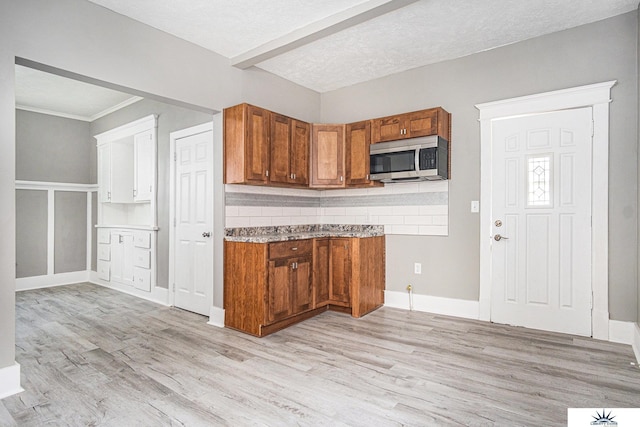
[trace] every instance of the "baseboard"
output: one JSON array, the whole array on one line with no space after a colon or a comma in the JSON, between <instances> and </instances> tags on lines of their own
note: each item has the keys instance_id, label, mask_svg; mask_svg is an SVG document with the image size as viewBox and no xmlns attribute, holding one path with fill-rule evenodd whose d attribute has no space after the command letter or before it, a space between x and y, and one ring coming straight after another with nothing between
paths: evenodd
<instances>
[{"instance_id":1,"label":"baseboard","mask_svg":"<svg viewBox=\"0 0 640 427\"><path fill-rule=\"evenodd\" d=\"M221 308L215 306L211 306L210 311L209 321L207 323L214 326L220 327L224 327L225 310Z\"/></svg>"},{"instance_id":2,"label":"baseboard","mask_svg":"<svg viewBox=\"0 0 640 427\"><path fill-rule=\"evenodd\" d=\"M425 295L413 294L413 310L418 311L452 316L471 319L479 319L479 302L477 301L455 299ZM390 291L385 291L385 306L395 308L410 309L409 296L407 292Z\"/></svg>"},{"instance_id":3,"label":"baseboard","mask_svg":"<svg viewBox=\"0 0 640 427\"><path fill-rule=\"evenodd\" d=\"M594 339L598 339L607 341L610 340L610 336L611 328L608 311L600 311L594 309L592 312L592 336Z\"/></svg>"},{"instance_id":4,"label":"baseboard","mask_svg":"<svg viewBox=\"0 0 640 427\"><path fill-rule=\"evenodd\" d=\"M632 345L633 341L634 327L635 323L623 321L609 320L609 336L608 341L623 344Z\"/></svg>"},{"instance_id":5,"label":"baseboard","mask_svg":"<svg viewBox=\"0 0 640 427\"><path fill-rule=\"evenodd\" d=\"M81 271L48 275L20 278L16 279L16 291L20 291L38 289L59 286L85 282L89 281L90 273L86 271Z\"/></svg>"},{"instance_id":6,"label":"baseboard","mask_svg":"<svg viewBox=\"0 0 640 427\"><path fill-rule=\"evenodd\" d=\"M637 323L634 324L633 333L633 340L632 347L638 364L640 365L640 325Z\"/></svg>"},{"instance_id":7,"label":"baseboard","mask_svg":"<svg viewBox=\"0 0 640 427\"><path fill-rule=\"evenodd\" d=\"M169 292L167 288L152 287L151 292L142 291L126 285L113 282L107 282L97 277L97 273L92 271L88 282L101 286L147 300L165 306L170 306L169 299Z\"/></svg>"},{"instance_id":8,"label":"baseboard","mask_svg":"<svg viewBox=\"0 0 640 427\"><path fill-rule=\"evenodd\" d=\"M25 390L20 386L20 366L17 362L12 365L0 369L0 399L2 399L21 392Z\"/></svg>"}]
</instances>

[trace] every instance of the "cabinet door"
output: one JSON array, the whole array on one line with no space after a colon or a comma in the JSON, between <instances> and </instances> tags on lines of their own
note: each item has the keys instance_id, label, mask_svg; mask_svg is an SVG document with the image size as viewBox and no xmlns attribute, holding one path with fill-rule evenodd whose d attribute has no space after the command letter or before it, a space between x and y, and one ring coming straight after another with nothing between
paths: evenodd
<instances>
[{"instance_id":1,"label":"cabinet door","mask_svg":"<svg viewBox=\"0 0 640 427\"><path fill-rule=\"evenodd\" d=\"M153 162L154 164L153 136L151 131L146 131L134 136L134 202L145 202L151 200L153 187Z\"/></svg>"},{"instance_id":2,"label":"cabinet door","mask_svg":"<svg viewBox=\"0 0 640 427\"><path fill-rule=\"evenodd\" d=\"M357 123L349 124L346 127L345 156L346 164L346 186L355 185L370 184L369 177L370 167L369 152L371 129L369 120Z\"/></svg>"},{"instance_id":3,"label":"cabinet door","mask_svg":"<svg viewBox=\"0 0 640 427\"><path fill-rule=\"evenodd\" d=\"M110 201L113 203L133 203L134 175L134 154L133 145L130 141L119 141L110 143L111 147L111 169L110 173L111 187L111 196Z\"/></svg>"},{"instance_id":4,"label":"cabinet door","mask_svg":"<svg viewBox=\"0 0 640 427\"><path fill-rule=\"evenodd\" d=\"M294 259L293 278L293 285L294 287L292 307L292 314L297 314L312 308L313 304L312 273L312 260L310 256L308 257Z\"/></svg>"},{"instance_id":5,"label":"cabinet door","mask_svg":"<svg viewBox=\"0 0 640 427\"><path fill-rule=\"evenodd\" d=\"M410 138L415 137L434 135L437 134L437 109L429 109L406 114L405 116L406 136Z\"/></svg>"},{"instance_id":6,"label":"cabinet door","mask_svg":"<svg viewBox=\"0 0 640 427\"><path fill-rule=\"evenodd\" d=\"M268 322L274 322L288 317L292 314L291 305L292 297L291 293L292 289L292 259L278 259L269 261L268 274L269 272L268 287Z\"/></svg>"},{"instance_id":7,"label":"cabinet door","mask_svg":"<svg viewBox=\"0 0 640 427\"><path fill-rule=\"evenodd\" d=\"M312 129L311 168L311 187L328 188L335 188L344 187L344 125L314 125Z\"/></svg>"},{"instance_id":8,"label":"cabinet door","mask_svg":"<svg viewBox=\"0 0 640 427\"><path fill-rule=\"evenodd\" d=\"M351 241L347 238L338 238L330 240L330 297L331 303L340 303L339 305L350 306L351 270Z\"/></svg>"},{"instance_id":9,"label":"cabinet door","mask_svg":"<svg viewBox=\"0 0 640 427\"><path fill-rule=\"evenodd\" d=\"M290 166L291 146L291 125L292 119L276 113L271 113L270 128L271 135L270 142L270 173L269 179L271 183L277 183L286 184L292 179Z\"/></svg>"},{"instance_id":10,"label":"cabinet door","mask_svg":"<svg viewBox=\"0 0 640 427\"><path fill-rule=\"evenodd\" d=\"M115 231L111 233L111 280L120 283L132 286L134 282L134 243L133 234L129 232L119 231Z\"/></svg>"},{"instance_id":11,"label":"cabinet door","mask_svg":"<svg viewBox=\"0 0 640 427\"><path fill-rule=\"evenodd\" d=\"M246 181L258 184L267 184L269 173L269 111L247 104L246 109L245 160L245 177Z\"/></svg>"},{"instance_id":12,"label":"cabinet door","mask_svg":"<svg viewBox=\"0 0 640 427\"><path fill-rule=\"evenodd\" d=\"M403 139L405 126L404 121L404 117L402 116L395 116L375 119L371 121L371 142L374 143Z\"/></svg>"},{"instance_id":13,"label":"cabinet door","mask_svg":"<svg viewBox=\"0 0 640 427\"><path fill-rule=\"evenodd\" d=\"M290 168L292 176L291 182L297 185L307 186L309 183L309 165L310 143L310 124L293 119L292 124L292 135L290 155Z\"/></svg>"},{"instance_id":14,"label":"cabinet door","mask_svg":"<svg viewBox=\"0 0 640 427\"><path fill-rule=\"evenodd\" d=\"M99 196L99 201L103 203L111 202L111 146L109 143L98 146L98 174Z\"/></svg>"},{"instance_id":15,"label":"cabinet door","mask_svg":"<svg viewBox=\"0 0 640 427\"><path fill-rule=\"evenodd\" d=\"M124 248L122 244L121 236L119 232L111 232L111 280L118 282L123 282L123 270Z\"/></svg>"},{"instance_id":16,"label":"cabinet door","mask_svg":"<svg viewBox=\"0 0 640 427\"><path fill-rule=\"evenodd\" d=\"M330 254L330 239L316 239L314 243L313 264L313 277L314 299L314 304L315 308L327 305L329 301L329 286L330 278L329 274L330 270L329 266Z\"/></svg>"}]
</instances>

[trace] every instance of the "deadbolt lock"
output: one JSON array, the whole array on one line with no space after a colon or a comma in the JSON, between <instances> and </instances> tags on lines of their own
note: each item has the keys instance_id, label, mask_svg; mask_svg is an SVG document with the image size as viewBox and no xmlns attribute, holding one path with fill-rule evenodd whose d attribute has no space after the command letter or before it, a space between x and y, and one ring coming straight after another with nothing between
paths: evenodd
<instances>
[{"instance_id":1,"label":"deadbolt lock","mask_svg":"<svg viewBox=\"0 0 640 427\"><path fill-rule=\"evenodd\" d=\"M497 227L501 227L502 225L502 221L500 220L496 220L495 222L495 226Z\"/></svg>"}]
</instances>

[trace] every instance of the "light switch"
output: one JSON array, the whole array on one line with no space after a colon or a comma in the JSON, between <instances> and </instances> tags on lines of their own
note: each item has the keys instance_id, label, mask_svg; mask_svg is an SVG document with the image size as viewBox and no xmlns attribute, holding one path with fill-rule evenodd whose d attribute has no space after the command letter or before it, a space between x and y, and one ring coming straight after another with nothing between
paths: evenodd
<instances>
[{"instance_id":1,"label":"light switch","mask_svg":"<svg viewBox=\"0 0 640 427\"><path fill-rule=\"evenodd\" d=\"M474 213L478 213L479 211L479 201L471 201L471 212Z\"/></svg>"}]
</instances>

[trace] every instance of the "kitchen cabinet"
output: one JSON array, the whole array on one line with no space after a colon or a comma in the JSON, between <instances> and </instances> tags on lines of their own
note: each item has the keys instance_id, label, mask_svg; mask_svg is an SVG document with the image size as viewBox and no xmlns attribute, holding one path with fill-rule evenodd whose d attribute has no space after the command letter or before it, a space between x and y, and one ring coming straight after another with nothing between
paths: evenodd
<instances>
[{"instance_id":1,"label":"kitchen cabinet","mask_svg":"<svg viewBox=\"0 0 640 427\"><path fill-rule=\"evenodd\" d=\"M149 202L153 196L154 179L155 175L154 168L155 162L154 143L152 131L146 131L135 135L133 144L134 148L134 169L133 192L133 201L137 203L142 202Z\"/></svg>"},{"instance_id":2,"label":"kitchen cabinet","mask_svg":"<svg viewBox=\"0 0 640 427\"><path fill-rule=\"evenodd\" d=\"M438 135L450 142L450 114L440 107L434 108L380 118L371 120L371 143L376 143L423 136Z\"/></svg>"},{"instance_id":3,"label":"kitchen cabinet","mask_svg":"<svg viewBox=\"0 0 640 427\"><path fill-rule=\"evenodd\" d=\"M224 292L225 326L258 336L263 336L318 314L328 309L339 311L360 317L384 304L385 261L384 246L384 236L365 238L329 238L297 240L271 243L257 243L224 241Z\"/></svg>"},{"instance_id":4,"label":"kitchen cabinet","mask_svg":"<svg viewBox=\"0 0 640 427\"><path fill-rule=\"evenodd\" d=\"M145 297L155 285L156 275L156 225L157 221L156 200L157 153L157 116L151 115L109 130L95 136L97 141L98 179L97 233L98 237L97 281L106 286L110 286Z\"/></svg>"},{"instance_id":5,"label":"kitchen cabinet","mask_svg":"<svg viewBox=\"0 0 640 427\"><path fill-rule=\"evenodd\" d=\"M242 104L224 109L223 129L224 135L224 183L229 184L244 184L263 185L268 183L269 171L269 135L270 111L247 104Z\"/></svg>"},{"instance_id":6,"label":"kitchen cabinet","mask_svg":"<svg viewBox=\"0 0 640 427\"><path fill-rule=\"evenodd\" d=\"M329 263L330 257L330 238L314 239L313 262L313 276L314 298L314 308L323 307L329 304L330 269Z\"/></svg>"},{"instance_id":7,"label":"kitchen cabinet","mask_svg":"<svg viewBox=\"0 0 640 427\"><path fill-rule=\"evenodd\" d=\"M311 308L313 301L312 276L311 262L312 252L312 241L299 241L275 243L269 244L268 281L268 315L267 322L270 323L299 314Z\"/></svg>"},{"instance_id":8,"label":"kitchen cabinet","mask_svg":"<svg viewBox=\"0 0 640 427\"><path fill-rule=\"evenodd\" d=\"M100 201L104 203L133 203L134 178L134 151L133 144L126 140L121 140L98 145L98 168Z\"/></svg>"},{"instance_id":9,"label":"kitchen cabinet","mask_svg":"<svg viewBox=\"0 0 640 427\"><path fill-rule=\"evenodd\" d=\"M153 259L151 254L154 249L151 231L130 229L98 228L98 277L106 282L115 283L132 287L147 292L151 291Z\"/></svg>"},{"instance_id":10,"label":"kitchen cabinet","mask_svg":"<svg viewBox=\"0 0 640 427\"><path fill-rule=\"evenodd\" d=\"M310 124L275 113L271 113L270 130L270 166L269 183L274 184L281 184L289 186L308 186L310 131Z\"/></svg>"},{"instance_id":11,"label":"kitchen cabinet","mask_svg":"<svg viewBox=\"0 0 640 427\"><path fill-rule=\"evenodd\" d=\"M224 175L226 184L237 184L299 186L308 186L309 162L310 124L248 104L241 104L224 110Z\"/></svg>"},{"instance_id":12,"label":"kitchen cabinet","mask_svg":"<svg viewBox=\"0 0 640 427\"><path fill-rule=\"evenodd\" d=\"M384 236L364 238L332 238L317 242L314 257L314 283L316 294L316 300L323 304L328 304L330 309L347 313L355 317L360 317L384 304L385 270L385 243Z\"/></svg>"},{"instance_id":13,"label":"kitchen cabinet","mask_svg":"<svg viewBox=\"0 0 640 427\"><path fill-rule=\"evenodd\" d=\"M149 202L152 198L155 173L154 168L155 160L153 135L151 131L146 131L128 138L104 143L98 145L99 184L100 202L105 203L125 203Z\"/></svg>"},{"instance_id":14,"label":"kitchen cabinet","mask_svg":"<svg viewBox=\"0 0 640 427\"><path fill-rule=\"evenodd\" d=\"M329 260L330 270L329 297L330 304L334 304L339 306L350 307L351 303L351 281L352 277L351 264L351 239L347 238L332 238L330 241L330 256Z\"/></svg>"},{"instance_id":15,"label":"kitchen cabinet","mask_svg":"<svg viewBox=\"0 0 640 427\"><path fill-rule=\"evenodd\" d=\"M355 123L347 124L345 130L345 163L346 187L359 187L384 186L380 181L371 181L369 178L370 170L369 147L371 143L371 121L362 121Z\"/></svg>"},{"instance_id":16,"label":"kitchen cabinet","mask_svg":"<svg viewBox=\"0 0 640 427\"><path fill-rule=\"evenodd\" d=\"M133 286L134 281L133 252L133 232L122 230L115 230L111 232L111 277L110 281L118 282L126 285Z\"/></svg>"},{"instance_id":17,"label":"kitchen cabinet","mask_svg":"<svg viewBox=\"0 0 640 427\"><path fill-rule=\"evenodd\" d=\"M344 151L345 141L344 137L345 131L345 125L315 124L312 127L311 154L311 170L310 187L315 188L341 188L345 187L345 164Z\"/></svg>"}]
</instances>

